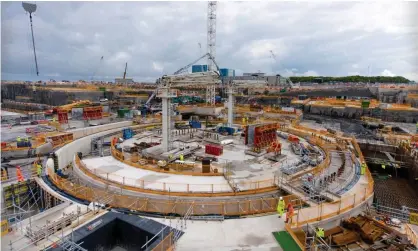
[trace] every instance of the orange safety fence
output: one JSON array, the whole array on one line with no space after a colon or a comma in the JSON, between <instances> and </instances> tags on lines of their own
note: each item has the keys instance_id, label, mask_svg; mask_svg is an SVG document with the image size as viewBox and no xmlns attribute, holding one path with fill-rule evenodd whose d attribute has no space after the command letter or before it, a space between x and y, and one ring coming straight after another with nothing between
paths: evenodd
<instances>
[{"instance_id":1,"label":"orange safety fence","mask_svg":"<svg viewBox=\"0 0 418 251\"><path fill-rule=\"evenodd\" d=\"M176 214L182 216L186 214L191 206L192 208L191 215L214 215L241 216L276 212L278 202L278 198L271 197L265 198L254 198L230 199L218 201L171 200L167 197L168 199L150 198L126 195L111 192L111 191L99 188L94 188L79 184L77 181L69 181L54 175L52 180L56 186L73 196L83 200L92 201L96 198L101 197L109 197L110 194L112 199L109 205L114 208L124 208L132 210L150 213L157 213L166 215L171 214ZM291 203L296 207L300 205L298 196L293 195L282 196L286 204Z\"/></svg>"},{"instance_id":2,"label":"orange safety fence","mask_svg":"<svg viewBox=\"0 0 418 251\"><path fill-rule=\"evenodd\" d=\"M173 232L170 232L157 246L152 249L152 251L163 251L172 250L172 246L174 245L173 234Z\"/></svg>"},{"instance_id":3,"label":"orange safety fence","mask_svg":"<svg viewBox=\"0 0 418 251\"><path fill-rule=\"evenodd\" d=\"M418 232L411 228L410 224L405 224L405 232L409 240L411 240L412 244L416 247L418 247Z\"/></svg>"},{"instance_id":4,"label":"orange safety fence","mask_svg":"<svg viewBox=\"0 0 418 251\"><path fill-rule=\"evenodd\" d=\"M304 225L308 223L312 223L333 217L350 210L363 203L373 195L373 187L368 184L361 189L357 193L350 195L344 196L339 200L332 202L319 204L319 205L301 209L297 211L296 215L292 217L291 227L299 227Z\"/></svg>"}]
</instances>

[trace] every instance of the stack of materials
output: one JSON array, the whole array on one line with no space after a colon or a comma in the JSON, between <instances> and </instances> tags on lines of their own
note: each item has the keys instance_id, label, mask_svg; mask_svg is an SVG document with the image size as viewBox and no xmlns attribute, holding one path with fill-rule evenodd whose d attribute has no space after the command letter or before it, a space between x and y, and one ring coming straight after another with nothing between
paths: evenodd
<instances>
[{"instance_id":1,"label":"stack of materials","mask_svg":"<svg viewBox=\"0 0 418 251\"><path fill-rule=\"evenodd\" d=\"M358 232L361 236L364 241L369 244L372 244L379 238L384 234L384 230L374 224L374 222L369 220L366 218L362 216L357 216L359 217L352 217L349 219L345 221L343 221L343 226L351 230Z\"/></svg>"},{"instance_id":2,"label":"stack of materials","mask_svg":"<svg viewBox=\"0 0 418 251\"><path fill-rule=\"evenodd\" d=\"M202 163L202 173L210 173L211 163L211 159L210 157L208 158L203 158Z\"/></svg>"}]
</instances>

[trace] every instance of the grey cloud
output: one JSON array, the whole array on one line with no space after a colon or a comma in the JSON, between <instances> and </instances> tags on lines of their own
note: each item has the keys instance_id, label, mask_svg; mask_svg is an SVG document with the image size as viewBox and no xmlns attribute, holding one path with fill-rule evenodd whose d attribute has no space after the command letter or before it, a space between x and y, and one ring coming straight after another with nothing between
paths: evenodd
<instances>
[{"instance_id":1,"label":"grey cloud","mask_svg":"<svg viewBox=\"0 0 418 251\"><path fill-rule=\"evenodd\" d=\"M35 36L41 76L34 76L33 56L30 45L30 33L28 16L22 10L20 2L2 2L2 79L16 78L36 80L53 78L64 79L89 79L99 65L100 57L104 55L104 60L97 72L95 79L111 79L122 75L125 62L128 61L128 75L139 81L153 81L163 73L171 73L192 61L206 51L206 2L38 2L38 9L34 18ZM417 24L412 22L418 3L397 2L393 3L327 2L292 3L288 2L218 2L217 23L217 51L216 60L221 67L233 68L240 72L260 70L269 73L292 75L292 67L295 75L306 75L314 72L320 75L345 75L352 71L367 75L367 66L372 65L375 76L386 70L395 74L418 78L417 51L414 46L417 40ZM273 50L277 58L277 63L271 58L269 50ZM353 71L352 64L357 64L358 68ZM200 41L202 49L197 46Z\"/></svg>"}]
</instances>

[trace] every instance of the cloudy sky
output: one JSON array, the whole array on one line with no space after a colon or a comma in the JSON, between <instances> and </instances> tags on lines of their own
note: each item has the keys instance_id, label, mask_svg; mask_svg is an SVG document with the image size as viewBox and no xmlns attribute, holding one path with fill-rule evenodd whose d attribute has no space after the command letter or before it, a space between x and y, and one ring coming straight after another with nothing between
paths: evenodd
<instances>
[{"instance_id":1,"label":"cloudy sky","mask_svg":"<svg viewBox=\"0 0 418 251\"><path fill-rule=\"evenodd\" d=\"M112 80L123 75L125 62L129 62L127 76L139 81L154 81L163 74L170 74L206 53L206 34L207 2L37 2L38 8L33 18L40 76L36 77L31 41L29 17L23 10L20 2L1 2L1 67L2 79L38 80L45 79L90 80L95 72L94 79ZM371 75L399 75L418 81L418 2L219 2L217 9L217 30L216 61L223 68L235 69L237 74L245 72L262 72L287 75L326 75L330 76L367 75L370 68ZM275 55L275 60L271 55L271 50Z\"/></svg>"}]
</instances>

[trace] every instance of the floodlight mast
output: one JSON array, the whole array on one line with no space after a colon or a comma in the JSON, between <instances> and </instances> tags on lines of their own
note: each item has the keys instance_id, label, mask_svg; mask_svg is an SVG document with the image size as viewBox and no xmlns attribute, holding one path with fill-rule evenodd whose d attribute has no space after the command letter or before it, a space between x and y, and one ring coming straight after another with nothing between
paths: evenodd
<instances>
[{"instance_id":1,"label":"floodlight mast","mask_svg":"<svg viewBox=\"0 0 418 251\"><path fill-rule=\"evenodd\" d=\"M23 7L25 11L29 13L30 21L31 32L33 47L34 57L35 61L36 71L37 76L39 76L39 73L37 59L35 45L33 29L32 18L32 13L34 13L35 12L37 8L36 4L22 2L22 7Z\"/></svg>"}]
</instances>

